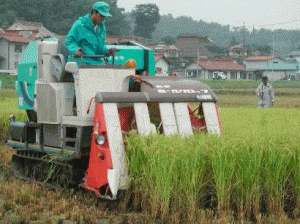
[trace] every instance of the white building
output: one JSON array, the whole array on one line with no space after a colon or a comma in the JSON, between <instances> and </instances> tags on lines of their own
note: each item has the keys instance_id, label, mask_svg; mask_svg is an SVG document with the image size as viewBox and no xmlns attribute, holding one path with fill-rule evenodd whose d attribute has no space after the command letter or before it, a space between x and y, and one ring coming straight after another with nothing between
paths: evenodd
<instances>
[{"instance_id":1,"label":"white building","mask_svg":"<svg viewBox=\"0 0 300 224\"><path fill-rule=\"evenodd\" d=\"M7 73L16 73L14 72L17 68L17 66L29 42L47 37L59 37L55 34L46 29L41 23L38 23L22 21L17 20L12 26L5 30L0 29L0 71L7 71Z\"/></svg>"},{"instance_id":2,"label":"white building","mask_svg":"<svg viewBox=\"0 0 300 224\"><path fill-rule=\"evenodd\" d=\"M155 62L156 60L155 66L156 76L168 76L169 72L169 64L164 57L160 55L156 55L155 58Z\"/></svg>"}]
</instances>

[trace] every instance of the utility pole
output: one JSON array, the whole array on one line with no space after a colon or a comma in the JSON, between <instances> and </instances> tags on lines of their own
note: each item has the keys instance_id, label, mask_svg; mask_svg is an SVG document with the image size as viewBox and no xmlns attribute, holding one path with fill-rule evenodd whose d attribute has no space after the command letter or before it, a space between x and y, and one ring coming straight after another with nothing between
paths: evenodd
<instances>
[{"instance_id":1,"label":"utility pole","mask_svg":"<svg viewBox=\"0 0 300 224\"><path fill-rule=\"evenodd\" d=\"M273 44L272 55L274 58L274 54L275 48L274 50L275 46L274 33L274 29L272 32L272 38Z\"/></svg>"},{"instance_id":2,"label":"utility pole","mask_svg":"<svg viewBox=\"0 0 300 224\"><path fill-rule=\"evenodd\" d=\"M245 47L245 22L243 22L243 44Z\"/></svg>"}]
</instances>

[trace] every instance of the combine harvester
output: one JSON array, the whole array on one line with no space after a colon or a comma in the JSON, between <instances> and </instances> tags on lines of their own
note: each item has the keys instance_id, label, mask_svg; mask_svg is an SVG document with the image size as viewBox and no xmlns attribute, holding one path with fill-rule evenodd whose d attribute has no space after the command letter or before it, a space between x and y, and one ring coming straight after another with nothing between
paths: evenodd
<instances>
[{"instance_id":1,"label":"combine harvester","mask_svg":"<svg viewBox=\"0 0 300 224\"><path fill-rule=\"evenodd\" d=\"M132 42L111 46L116 48L117 52L114 57L104 58L105 63L98 66L81 65L75 61L66 63L66 56L60 40L54 39L46 39L42 41L36 41L29 44L18 66L17 87L19 109L26 110L29 120L25 122L17 122L14 116L10 117L10 130L7 144L17 150L13 156L12 161L16 175L39 182L46 183L53 187L61 188L79 185L88 190L94 192L97 197L114 200L117 196L119 190L126 190L129 185L129 178L126 166L126 159L123 141L129 131L134 127L138 133L144 136L160 133L168 136L177 134L185 136L192 135L194 131L204 127L209 134L221 134L221 124L215 95L206 85L194 80L187 80L176 77L161 77L155 76L155 64L153 50ZM195 103L200 106L194 111L188 103ZM199 112L203 112L204 120L198 117ZM136 69L129 65L135 61Z\"/></svg>"}]
</instances>

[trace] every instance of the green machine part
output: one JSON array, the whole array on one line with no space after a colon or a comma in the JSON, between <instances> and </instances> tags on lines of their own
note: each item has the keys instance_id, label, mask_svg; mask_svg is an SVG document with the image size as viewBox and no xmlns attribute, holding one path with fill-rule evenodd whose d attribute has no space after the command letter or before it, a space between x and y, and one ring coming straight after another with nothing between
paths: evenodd
<instances>
[{"instance_id":1,"label":"green machine part","mask_svg":"<svg viewBox=\"0 0 300 224\"><path fill-rule=\"evenodd\" d=\"M17 82L16 81L18 100L18 105L20 110L33 110L34 108L35 83L38 77L37 71L38 59L38 47L39 41L32 41L34 42L30 42L25 51L18 65Z\"/></svg>"},{"instance_id":2,"label":"green machine part","mask_svg":"<svg viewBox=\"0 0 300 224\"><path fill-rule=\"evenodd\" d=\"M18 105L20 110L34 110L35 88L35 83L38 78L38 46L41 41L31 41L27 47L18 65L18 72L16 85L18 97ZM142 45L136 44L122 44L118 45L107 45L108 49L112 47L117 49L117 52L114 58L114 65L125 65L126 61L130 59L134 59L137 64L136 70L145 71L151 76L155 76L155 62L153 50ZM108 57L108 64L113 64L113 57ZM47 38L47 41L58 41L58 39L54 38Z\"/></svg>"},{"instance_id":3,"label":"green machine part","mask_svg":"<svg viewBox=\"0 0 300 224\"><path fill-rule=\"evenodd\" d=\"M150 75L148 76L155 76L155 60L153 50L144 46L140 45L125 45L119 44L121 45L107 45L108 48L116 48L117 50L114 63L116 65L125 65L126 61L130 59L134 59L136 61L137 65L137 66L136 70L145 71ZM112 58L111 56L108 60L108 64L112 64Z\"/></svg>"},{"instance_id":4,"label":"green machine part","mask_svg":"<svg viewBox=\"0 0 300 224\"><path fill-rule=\"evenodd\" d=\"M18 105L20 110L34 110L35 88L35 83L38 78L38 46L41 41L38 40L30 42L22 56L22 57L18 65L18 69L17 76L16 86L18 98ZM58 41L58 38L47 38L46 41Z\"/></svg>"}]
</instances>

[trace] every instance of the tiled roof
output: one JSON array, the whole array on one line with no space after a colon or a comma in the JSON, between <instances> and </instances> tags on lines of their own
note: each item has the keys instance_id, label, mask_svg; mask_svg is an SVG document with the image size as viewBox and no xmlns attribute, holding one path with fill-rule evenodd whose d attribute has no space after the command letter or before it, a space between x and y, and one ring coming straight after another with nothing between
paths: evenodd
<instances>
[{"instance_id":1,"label":"tiled roof","mask_svg":"<svg viewBox=\"0 0 300 224\"><path fill-rule=\"evenodd\" d=\"M174 45L166 45L164 49L170 51L178 51L178 48Z\"/></svg>"},{"instance_id":2,"label":"tiled roof","mask_svg":"<svg viewBox=\"0 0 300 224\"><path fill-rule=\"evenodd\" d=\"M289 56L295 57L300 56L300 50L296 50L291 52L290 51Z\"/></svg>"},{"instance_id":3,"label":"tiled roof","mask_svg":"<svg viewBox=\"0 0 300 224\"><path fill-rule=\"evenodd\" d=\"M276 58L273 56L253 56L245 58L245 61L269 61L271 59Z\"/></svg>"},{"instance_id":4,"label":"tiled roof","mask_svg":"<svg viewBox=\"0 0 300 224\"><path fill-rule=\"evenodd\" d=\"M200 40L206 42L211 42L211 40L207 37L197 35L183 34L184 35L180 35L179 34L178 39L183 38L191 38Z\"/></svg>"},{"instance_id":5,"label":"tiled roof","mask_svg":"<svg viewBox=\"0 0 300 224\"><path fill-rule=\"evenodd\" d=\"M296 71L297 69L297 67L295 63L270 63L269 65L262 68L260 69L262 70L271 71L269 70L280 71L292 70Z\"/></svg>"},{"instance_id":6,"label":"tiled roof","mask_svg":"<svg viewBox=\"0 0 300 224\"><path fill-rule=\"evenodd\" d=\"M234 60L229 60L215 59L209 60L200 60L198 64L199 64L199 66L206 70L211 70L228 71L240 71L245 70L245 66L237 64Z\"/></svg>"},{"instance_id":7,"label":"tiled roof","mask_svg":"<svg viewBox=\"0 0 300 224\"><path fill-rule=\"evenodd\" d=\"M17 20L12 26L7 29L8 30L13 30L32 31L37 30L41 37L58 37L58 35L50 31L42 25L42 23L31 22L25 21Z\"/></svg>"},{"instance_id":8,"label":"tiled roof","mask_svg":"<svg viewBox=\"0 0 300 224\"><path fill-rule=\"evenodd\" d=\"M246 50L246 49L243 45L239 44L241 45L236 45L229 47L229 50L232 51L237 51Z\"/></svg>"},{"instance_id":9,"label":"tiled roof","mask_svg":"<svg viewBox=\"0 0 300 224\"><path fill-rule=\"evenodd\" d=\"M107 37L106 40L109 44L112 44L122 42L134 41L134 39L130 37L121 37L109 36L111 37Z\"/></svg>"},{"instance_id":10,"label":"tiled roof","mask_svg":"<svg viewBox=\"0 0 300 224\"><path fill-rule=\"evenodd\" d=\"M163 59L163 55L158 54L156 55L155 56L155 60L156 62L162 59Z\"/></svg>"},{"instance_id":11,"label":"tiled roof","mask_svg":"<svg viewBox=\"0 0 300 224\"><path fill-rule=\"evenodd\" d=\"M20 33L13 31L15 32L6 32L0 33L0 39L3 39L9 42L16 43L27 43L33 40L33 38L27 38L23 37Z\"/></svg>"},{"instance_id":12,"label":"tiled roof","mask_svg":"<svg viewBox=\"0 0 300 224\"><path fill-rule=\"evenodd\" d=\"M106 41L110 44L118 43L123 42L127 42L131 41L140 43L147 46L151 46L151 45L155 44L155 41L151 39L143 38L138 36L132 35L128 35L130 36L108 36L106 39Z\"/></svg>"}]
</instances>

